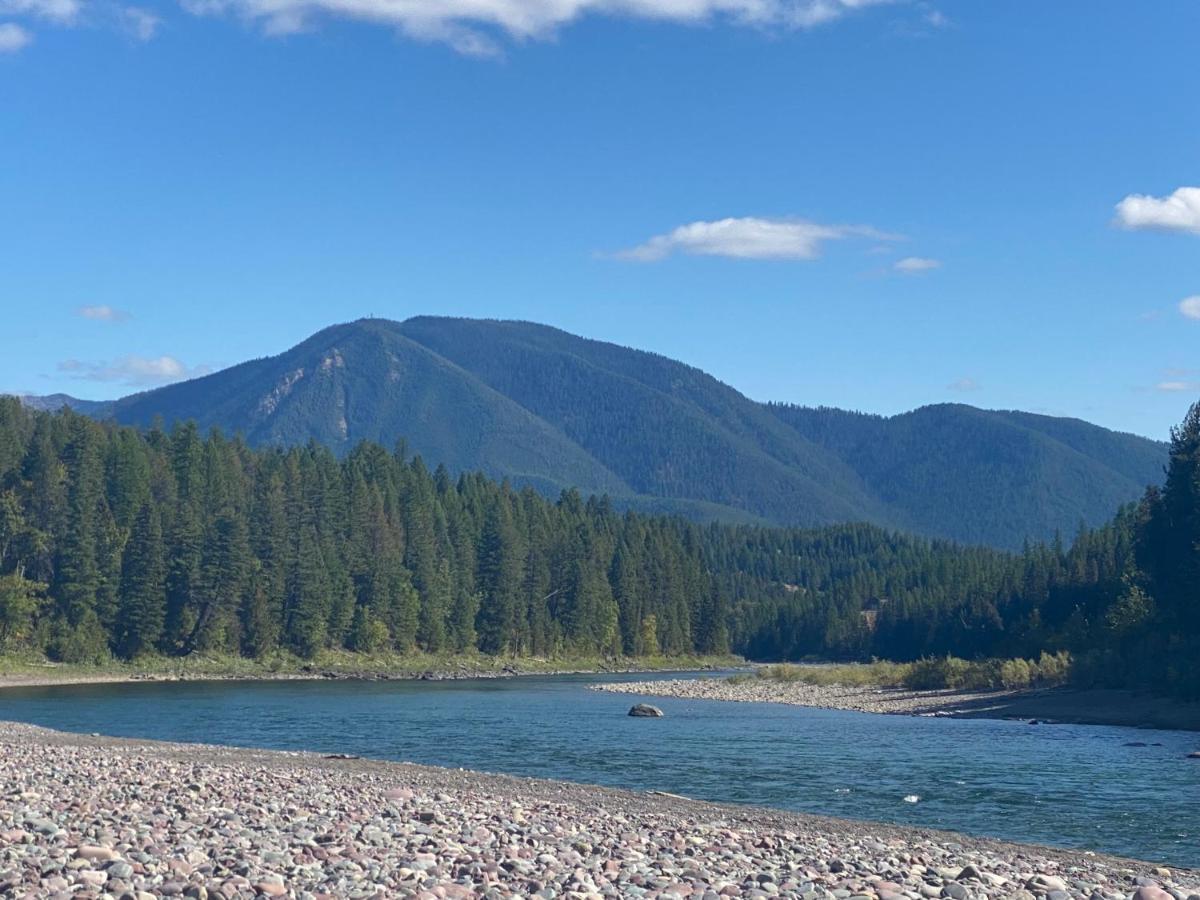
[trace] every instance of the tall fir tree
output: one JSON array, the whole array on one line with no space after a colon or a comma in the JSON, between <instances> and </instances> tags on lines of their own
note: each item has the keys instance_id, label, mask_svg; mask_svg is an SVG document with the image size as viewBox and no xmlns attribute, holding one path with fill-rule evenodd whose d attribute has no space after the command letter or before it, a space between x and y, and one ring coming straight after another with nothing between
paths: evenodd
<instances>
[{"instance_id":1,"label":"tall fir tree","mask_svg":"<svg viewBox=\"0 0 1200 900\"><path fill-rule=\"evenodd\" d=\"M149 502L145 502L136 518L123 556L115 638L117 651L126 658L135 658L155 649L161 638L166 614L165 573L162 530L157 511Z\"/></svg>"}]
</instances>

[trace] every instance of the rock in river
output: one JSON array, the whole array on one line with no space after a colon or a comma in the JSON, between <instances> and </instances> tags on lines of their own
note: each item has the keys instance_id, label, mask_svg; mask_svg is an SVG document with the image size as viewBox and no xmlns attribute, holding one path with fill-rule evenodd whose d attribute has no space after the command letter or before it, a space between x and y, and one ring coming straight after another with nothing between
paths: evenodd
<instances>
[{"instance_id":1,"label":"rock in river","mask_svg":"<svg viewBox=\"0 0 1200 900\"><path fill-rule=\"evenodd\" d=\"M628 715L635 717L664 717L663 711L657 707L648 704L640 703L633 706L629 711Z\"/></svg>"}]
</instances>

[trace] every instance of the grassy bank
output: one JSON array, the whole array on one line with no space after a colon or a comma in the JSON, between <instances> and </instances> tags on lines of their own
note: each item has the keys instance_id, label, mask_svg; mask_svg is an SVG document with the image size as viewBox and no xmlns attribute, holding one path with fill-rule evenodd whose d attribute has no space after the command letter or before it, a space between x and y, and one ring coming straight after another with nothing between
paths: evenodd
<instances>
[{"instance_id":1,"label":"grassy bank","mask_svg":"<svg viewBox=\"0 0 1200 900\"><path fill-rule=\"evenodd\" d=\"M133 661L114 660L95 665L55 663L35 656L0 656L0 686L137 680L270 679L335 677L417 678L428 675L439 677L477 677L578 672L677 671L735 667L744 664L740 658L728 656L672 656L607 658L596 656L567 656L554 658L435 655L360 654L343 651L326 651L310 659L282 653L254 659L238 656L193 654L187 657L146 656Z\"/></svg>"},{"instance_id":2,"label":"grassy bank","mask_svg":"<svg viewBox=\"0 0 1200 900\"><path fill-rule=\"evenodd\" d=\"M1051 687L1063 685L1070 680L1072 661L1068 653L1062 652L1055 654L1043 653L1039 659L993 659L970 661L950 656L930 658L908 663L877 661L866 663L819 665L780 664L761 667L753 673L740 673L731 677L734 682L755 678L787 683L803 683L821 686L884 687L918 690L1013 690L1034 687Z\"/></svg>"}]
</instances>

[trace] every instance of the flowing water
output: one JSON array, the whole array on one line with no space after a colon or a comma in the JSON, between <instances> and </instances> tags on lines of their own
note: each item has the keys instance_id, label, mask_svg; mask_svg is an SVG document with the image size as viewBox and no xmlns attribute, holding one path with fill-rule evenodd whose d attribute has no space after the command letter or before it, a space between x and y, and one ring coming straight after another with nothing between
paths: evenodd
<instances>
[{"instance_id":1,"label":"flowing water","mask_svg":"<svg viewBox=\"0 0 1200 900\"><path fill-rule=\"evenodd\" d=\"M281 749L303 749L676 793L700 799L762 805L854 818L958 830L972 834L1087 849L1200 868L1200 761L1184 758L1199 743L1194 733L1099 726L1056 725L1033 727L1018 722L872 715L776 705L656 699L666 718L640 719L625 715L636 697L587 690L587 684L624 676L553 676L445 682L374 682L328 681L145 683L24 688L0 691L0 720L18 720L76 732Z\"/></svg>"}]
</instances>

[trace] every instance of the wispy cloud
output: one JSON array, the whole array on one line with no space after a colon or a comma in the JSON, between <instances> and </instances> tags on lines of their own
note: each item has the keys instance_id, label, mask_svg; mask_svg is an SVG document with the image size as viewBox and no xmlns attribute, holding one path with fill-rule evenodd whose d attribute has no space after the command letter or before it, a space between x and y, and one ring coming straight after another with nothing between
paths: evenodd
<instances>
[{"instance_id":1,"label":"wispy cloud","mask_svg":"<svg viewBox=\"0 0 1200 900\"><path fill-rule=\"evenodd\" d=\"M80 317L92 320L116 323L126 321L132 317L127 311L118 309L108 305L85 305L77 308L76 313Z\"/></svg>"},{"instance_id":2,"label":"wispy cloud","mask_svg":"<svg viewBox=\"0 0 1200 900\"><path fill-rule=\"evenodd\" d=\"M954 24L950 18L930 3L924 2L917 2L913 8L915 15L908 17L898 17L894 22L892 27L897 36L912 38L926 38L938 32L951 28Z\"/></svg>"},{"instance_id":3,"label":"wispy cloud","mask_svg":"<svg viewBox=\"0 0 1200 900\"><path fill-rule=\"evenodd\" d=\"M894 263L893 268L897 271L906 274L917 274L940 268L942 264L939 260L923 257L909 256L901 259Z\"/></svg>"},{"instance_id":4,"label":"wispy cloud","mask_svg":"<svg viewBox=\"0 0 1200 900\"><path fill-rule=\"evenodd\" d=\"M1155 387L1156 391L1168 393L1193 392L1200 392L1200 382L1192 381L1174 380L1160 381Z\"/></svg>"},{"instance_id":5,"label":"wispy cloud","mask_svg":"<svg viewBox=\"0 0 1200 900\"><path fill-rule=\"evenodd\" d=\"M1183 299L1179 302L1178 307L1181 314L1189 319L1200 320L1200 295L1194 295Z\"/></svg>"},{"instance_id":6,"label":"wispy cloud","mask_svg":"<svg viewBox=\"0 0 1200 900\"><path fill-rule=\"evenodd\" d=\"M1200 187L1184 187L1179 188L1165 198L1132 193L1117 204L1115 223L1121 227L1132 230L1149 230L1172 231L1200 234Z\"/></svg>"},{"instance_id":7,"label":"wispy cloud","mask_svg":"<svg viewBox=\"0 0 1200 900\"><path fill-rule=\"evenodd\" d=\"M153 39L162 23L161 17L147 9L134 6L126 6L119 10L119 19L124 30L139 41L146 42Z\"/></svg>"},{"instance_id":8,"label":"wispy cloud","mask_svg":"<svg viewBox=\"0 0 1200 900\"><path fill-rule=\"evenodd\" d=\"M950 19L942 12L934 8L926 8L923 12L923 18L926 24L933 28L948 28L952 24Z\"/></svg>"},{"instance_id":9,"label":"wispy cloud","mask_svg":"<svg viewBox=\"0 0 1200 900\"><path fill-rule=\"evenodd\" d=\"M973 392L983 389L978 381L971 377L964 376L957 379L946 386L947 390L959 392Z\"/></svg>"},{"instance_id":10,"label":"wispy cloud","mask_svg":"<svg viewBox=\"0 0 1200 900\"><path fill-rule=\"evenodd\" d=\"M212 370L207 366L189 367L174 357L167 355L148 358L135 355L130 355L108 362L91 362L71 359L58 363L58 371L77 379L121 384L139 387L146 387L164 384L201 376Z\"/></svg>"},{"instance_id":11,"label":"wispy cloud","mask_svg":"<svg viewBox=\"0 0 1200 900\"><path fill-rule=\"evenodd\" d=\"M16 23L6 22L0 24L0 53L15 53L30 44L34 35Z\"/></svg>"},{"instance_id":12,"label":"wispy cloud","mask_svg":"<svg viewBox=\"0 0 1200 900\"><path fill-rule=\"evenodd\" d=\"M617 254L619 258L647 262L660 260L676 253L744 259L775 260L811 260L817 258L826 242L858 237L876 240L896 240L897 236L887 234L869 226L857 225L825 225L801 219L776 219L744 217L694 222L680 226L667 233L655 236L641 244Z\"/></svg>"},{"instance_id":13,"label":"wispy cloud","mask_svg":"<svg viewBox=\"0 0 1200 900\"><path fill-rule=\"evenodd\" d=\"M408 36L422 40L445 42L466 55L491 56L501 51L499 36L517 40L551 37L559 28L590 14L688 24L722 21L736 25L788 30L808 29L825 24L868 7L883 5L895 0L535 0L324 0L180 0L186 10L197 15L231 15L260 24L268 34L292 33L310 28L326 19L349 19L391 27Z\"/></svg>"},{"instance_id":14,"label":"wispy cloud","mask_svg":"<svg viewBox=\"0 0 1200 900\"><path fill-rule=\"evenodd\" d=\"M139 6L122 5L116 0L0 0L0 18L10 18L18 21L0 22L0 53L17 51L32 42L34 38L33 28L43 23L58 27L97 27L121 31L142 42L152 40L162 21L161 17L150 9Z\"/></svg>"},{"instance_id":15,"label":"wispy cloud","mask_svg":"<svg viewBox=\"0 0 1200 900\"><path fill-rule=\"evenodd\" d=\"M47 20L62 24L70 24L75 22L83 9L83 0L0 0L0 16L25 16Z\"/></svg>"}]
</instances>

